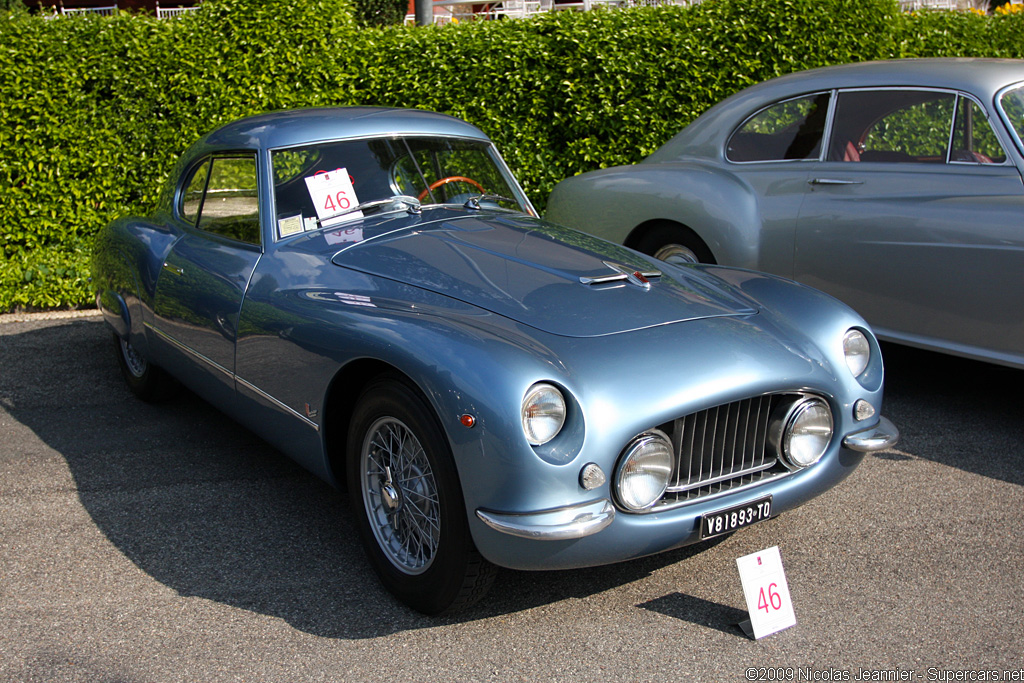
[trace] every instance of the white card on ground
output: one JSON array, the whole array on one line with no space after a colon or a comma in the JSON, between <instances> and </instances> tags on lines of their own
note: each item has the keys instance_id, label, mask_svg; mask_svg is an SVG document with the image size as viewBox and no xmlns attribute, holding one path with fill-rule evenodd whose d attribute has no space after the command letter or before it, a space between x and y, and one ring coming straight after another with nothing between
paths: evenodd
<instances>
[{"instance_id":1,"label":"white card on ground","mask_svg":"<svg viewBox=\"0 0 1024 683\"><path fill-rule=\"evenodd\" d=\"M770 548L736 559L754 638L758 639L797 624L779 549L776 545Z\"/></svg>"}]
</instances>

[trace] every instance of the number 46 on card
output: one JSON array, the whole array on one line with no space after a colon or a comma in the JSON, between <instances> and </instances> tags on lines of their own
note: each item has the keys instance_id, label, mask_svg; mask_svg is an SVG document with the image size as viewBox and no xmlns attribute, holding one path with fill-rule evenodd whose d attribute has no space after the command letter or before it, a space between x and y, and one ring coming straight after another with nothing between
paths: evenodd
<instances>
[{"instance_id":1,"label":"number 46 on card","mask_svg":"<svg viewBox=\"0 0 1024 683\"><path fill-rule=\"evenodd\" d=\"M736 559L750 620L739 625L747 633L749 626L754 638L758 639L794 625L796 620L778 546L774 546L765 550Z\"/></svg>"}]
</instances>

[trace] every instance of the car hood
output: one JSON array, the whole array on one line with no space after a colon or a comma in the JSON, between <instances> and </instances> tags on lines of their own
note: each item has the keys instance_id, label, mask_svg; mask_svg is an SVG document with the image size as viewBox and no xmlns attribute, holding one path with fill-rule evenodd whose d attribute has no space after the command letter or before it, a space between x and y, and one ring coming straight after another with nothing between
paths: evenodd
<instances>
[{"instance_id":1,"label":"car hood","mask_svg":"<svg viewBox=\"0 0 1024 683\"><path fill-rule=\"evenodd\" d=\"M429 290L553 334L574 337L593 337L708 317L745 316L758 313L752 302L726 283L698 268L677 268L648 259L623 247L530 217L481 214L437 221L372 236L339 250L331 259L336 265ZM589 283L582 280L616 275L622 273L661 271L661 276L633 277L605 283Z\"/></svg>"}]
</instances>

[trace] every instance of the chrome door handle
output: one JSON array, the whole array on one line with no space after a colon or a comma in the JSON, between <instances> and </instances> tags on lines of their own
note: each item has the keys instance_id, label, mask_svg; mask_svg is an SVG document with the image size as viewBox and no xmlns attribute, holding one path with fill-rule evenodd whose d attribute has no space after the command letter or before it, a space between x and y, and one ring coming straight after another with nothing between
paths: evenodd
<instances>
[{"instance_id":1,"label":"chrome door handle","mask_svg":"<svg viewBox=\"0 0 1024 683\"><path fill-rule=\"evenodd\" d=\"M163 269L180 276L183 275L184 271L183 268L176 267L164 261L163 265Z\"/></svg>"},{"instance_id":2,"label":"chrome door handle","mask_svg":"<svg viewBox=\"0 0 1024 683\"><path fill-rule=\"evenodd\" d=\"M864 181L860 181L844 179L820 178L815 178L808 181L810 185L856 185L863 184Z\"/></svg>"}]
</instances>

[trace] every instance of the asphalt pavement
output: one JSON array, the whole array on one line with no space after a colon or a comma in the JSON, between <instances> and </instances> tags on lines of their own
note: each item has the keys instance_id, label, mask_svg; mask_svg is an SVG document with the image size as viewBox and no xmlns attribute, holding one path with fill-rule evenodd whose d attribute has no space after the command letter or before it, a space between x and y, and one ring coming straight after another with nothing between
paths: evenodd
<instances>
[{"instance_id":1,"label":"asphalt pavement","mask_svg":"<svg viewBox=\"0 0 1024 683\"><path fill-rule=\"evenodd\" d=\"M93 683L261 681L499 681L1024 680L1024 372L887 345L887 396L883 412L901 428L902 440L896 449L868 457L848 481L805 506L716 541L632 562L578 571L531 573L502 571L487 599L466 613L437 620L418 615L393 600L376 582L358 544L347 499L187 391L161 406L135 400L121 382L109 334L98 317L0 320L0 682L77 681ZM798 624L757 642L734 626L746 616L735 558L776 545L781 551Z\"/></svg>"}]
</instances>

